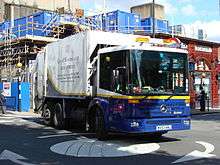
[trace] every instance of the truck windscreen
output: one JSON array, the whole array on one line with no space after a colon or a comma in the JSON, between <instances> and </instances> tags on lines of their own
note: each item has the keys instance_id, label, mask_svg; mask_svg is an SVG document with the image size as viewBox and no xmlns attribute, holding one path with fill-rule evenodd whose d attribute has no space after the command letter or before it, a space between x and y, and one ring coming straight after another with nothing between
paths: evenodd
<instances>
[{"instance_id":1,"label":"truck windscreen","mask_svg":"<svg viewBox=\"0 0 220 165\"><path fill-rule=\"evenodd\" d=\"M145 95L180 94L187 94L187 82L188 84L187 75L187 54L180 53L166 52L155 51L139 50L124 50L122 51L113 52L106 54L102 54L100 60L100 88L112 91L118 93L130 95Z\"/></svg>"},{"instance_id":2,"label":"truck windscreen","mask_svg":"<svg viewBox=\"0 0 220 165\"><path fill-rule=\"evenodd\" d=\"M178 94L179 93L186 93L187 73L187 58L186 54L173 53L167 52L151 51L135 50L131 50L131 65L130 69L131 77L131 85L137 90L132 90L133 92L146 94L147 93L153 93L157 94L172 93Z\"/></svg>"}]
</instances>

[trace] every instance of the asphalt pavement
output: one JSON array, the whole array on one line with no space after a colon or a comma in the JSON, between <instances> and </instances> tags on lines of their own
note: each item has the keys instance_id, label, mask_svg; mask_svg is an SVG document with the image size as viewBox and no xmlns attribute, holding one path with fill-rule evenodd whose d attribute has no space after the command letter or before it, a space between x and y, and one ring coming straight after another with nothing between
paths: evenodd
<instances>
[{"instance_id":1,"label":"asphalt pavement","mask_svg":"<svg viewBox=\"0 0 220 165\"><path fill-rule=\"evenodd\" d=\"M170 132L158 140L150 138L145 135L129 135L117 134L111 135L110 140L104 141L100 141L95 138L94 134L90 134L79 130L57 130L51 127L44 126L41 119L38 115L15 113L11 113L6 115L0 115L0 165L53 165L88 165L104 165L112 164L141 165L145 164L154 165L178 164L191 165L220 165L220 113L211 114L207 114L192 116L192 129L187 131Z\"/></svg>"},{"instance_id":2,"label":"asphalt pavement","mask_svg":"<svg viewBox=\"0 0 220 165\"><path fill-rule=\"evenodd\" d=\"M194 115L198 115L211 114L220 113L220 109L218 108L208 108L210 109L206 108L205 111L200 111L200 109L191 109L191 114Z\"/></svg>"}]
</instances>

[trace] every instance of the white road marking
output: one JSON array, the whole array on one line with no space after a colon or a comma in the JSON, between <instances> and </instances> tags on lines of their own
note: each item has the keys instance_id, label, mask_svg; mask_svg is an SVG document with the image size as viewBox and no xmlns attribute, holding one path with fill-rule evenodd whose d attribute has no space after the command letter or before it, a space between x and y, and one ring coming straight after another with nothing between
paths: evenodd
<instances>
[{"instance_id":1,"label":"white road marking","mask_svg":"<svg viewBox=\"0 0 220 165\"><path fill-rule=\"evenodd\" d=\"M147 153L145 152L149 153L154 152L156 148L157 151L160 147L157 143L150 143L150 145L146 144L142 144L132 145L126 147L122 147L118 148L119 149L117 150L130 152L136 154L139 153L137 154ZM147 152L146 150L147 147Z\"/></svg>"},{"instance_id":2,"label":"white road marking","mask_svg":"<svg viewBox=\"0 0 220 165\"><path fill-rule=\"evenodd\" d=\"M0 124L11 123L15 122L14 118L13 120L0 120Z\"/></svg>"},{"instance_id":3,"label":"white road marking","mask_svg":"<svg viewBox=\"0 0 220 165\"><path fill-rule=\"evenodd\" d=\"M62 132L63 131L59 132L56 132L56 134L50 135L40 136L36 137L39 139L52 138L56 137L69 136L78 136L85 135L89 135L92 133L73 133L69 131L66 131L66 134L65 132L64 134L65 131ZM83 138L85 138L84 136Z\"/></svg>"},{"instance_id":4,"label":"white road marking","mask_svg":"<svg viewBox=\"0 0 220 165\"><path fill-rule=\"evenodd\" d=\"M119 144L121 145L111 142L105 142L96 140L94 139L82 138L78 140L76 140L68 141L56 144L50 147L50 150L58 154L71 156L80 157L118 157L135 155L151 153L159 149L160 148L159 144L155 143L138 144L132 145Z\"/></svg>"},{"instance_id":5,"label":"white road marking","mask_svg":"<svg viewBox=\"0 0 220 165\"><path fill-rule=\"evenodd\" d=\"M0 160L11 160L9 161L13 162L17 164L24 165L33 165L35 164L27 163L20 160L26 160L28 159L24 157L8 150L4 150L0 155Z\"/></svg>"},{"instance_id":6,"label":"white road marking","mask_svg":"<svg viewBox=\"0 0 220 165\"><path fill-rule=\"evenodd\" d=\"M5 115L0 115L0 124L6 124L10 123L8 124L12 123L16 124L16 125L23 122L32 122L34 121L39 117L27 115L11 114L3 114ZM28 121L26 120L27 118L28 120Z\"/></svg>"},{"instance_id":7,"label":"white road marking","mask_svg":"<svg viewBox=\"0 0 220 165\"><path fill-rule=\"evenodd\" d=\"M41 118L41 116L37 114L31 114L19 112L15 112L11 111L5 114L0 115L0 120L2 117L6 117L11 118L9 117L14 118Z\"/></svg>"},{"instance_id":8,"label":"white road marking","mask_svg":"<svg viewBox=\"0 0 220 165\"><path fill-rule=\"evenodd\" d=\"M49 135L36 137L40 139L51 138L56 137L69 136L75 136L79 134L73 133L69 133L67 134L61 134Z\"/></svg>"},{"instance_id":9,"label":"white road marking","mask_svg":"<svg viewBox=\"0 0 220 165\"><path fill-rule=\"evenodd\" d=\"M0 120L3 119L15 119L15 117L7 116L0 116Z\"/></svg>"},{"instance_id":10,"label":"white road marking","mask_svg":"<svg viewBox=\"0 0 220 165\"><path fill-rule=\"evenodd\" d=\"M197 141L195 142L204 146L206 150L203 152L197 150L193 151L190 153L179 159L174 162L173 161L173 165L175 163L179 163L189 161L200 159L207 158L215 157L217 155L211 154L214 150L215 148L212 144L205 142L201 141Z\"/></svg>"},{"instance_id":11,"label":"white road marking","mask_svg":"<svg viewBox=\"0 0 220 165\"><path fill-rule=\"evenodd\" d=\"M59 130L57 131L56 132L56 133L63 134L73 133L71 131L63 130Z\"/></svg>"}]
</instances>

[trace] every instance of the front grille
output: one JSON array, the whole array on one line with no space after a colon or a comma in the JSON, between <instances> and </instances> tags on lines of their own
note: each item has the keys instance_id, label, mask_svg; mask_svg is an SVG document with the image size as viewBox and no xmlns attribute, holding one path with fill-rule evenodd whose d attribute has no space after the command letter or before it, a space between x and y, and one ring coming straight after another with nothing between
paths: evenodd
<instances>
[{"instance_id":1,"label":"front grille","mask_svg":"<svg viewBox=\"0 0 220 165\"><path fill-rule=\"evenodd\" d=\"M147 121L146 124L150 124L163 125L173 124L177 124L181 123L181 120L170 120L158 121L150 120L152 121Z\"/></svg>"}]
</instances>

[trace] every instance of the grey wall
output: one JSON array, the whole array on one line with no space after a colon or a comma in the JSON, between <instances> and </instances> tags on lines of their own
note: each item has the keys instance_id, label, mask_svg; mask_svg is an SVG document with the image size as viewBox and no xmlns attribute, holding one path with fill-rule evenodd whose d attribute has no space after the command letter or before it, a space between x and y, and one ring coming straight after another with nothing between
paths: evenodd
<instances>
[{"instance_id":1,"label":"grey wall","mask_svg":"<svg viewBox=\"0 0 220 165\"><path fill-rule=\"evenodd\" d=\"M147 3L149 4L145 4L137 6L131 7L131 12L133 13L140 14L142 18L146 18L154 16L153 15L153 7L152 3ZM165 19L165 15L164 6L156 4L155 5L155 18L160 19Z\"/></svg>"}]
</instances>

